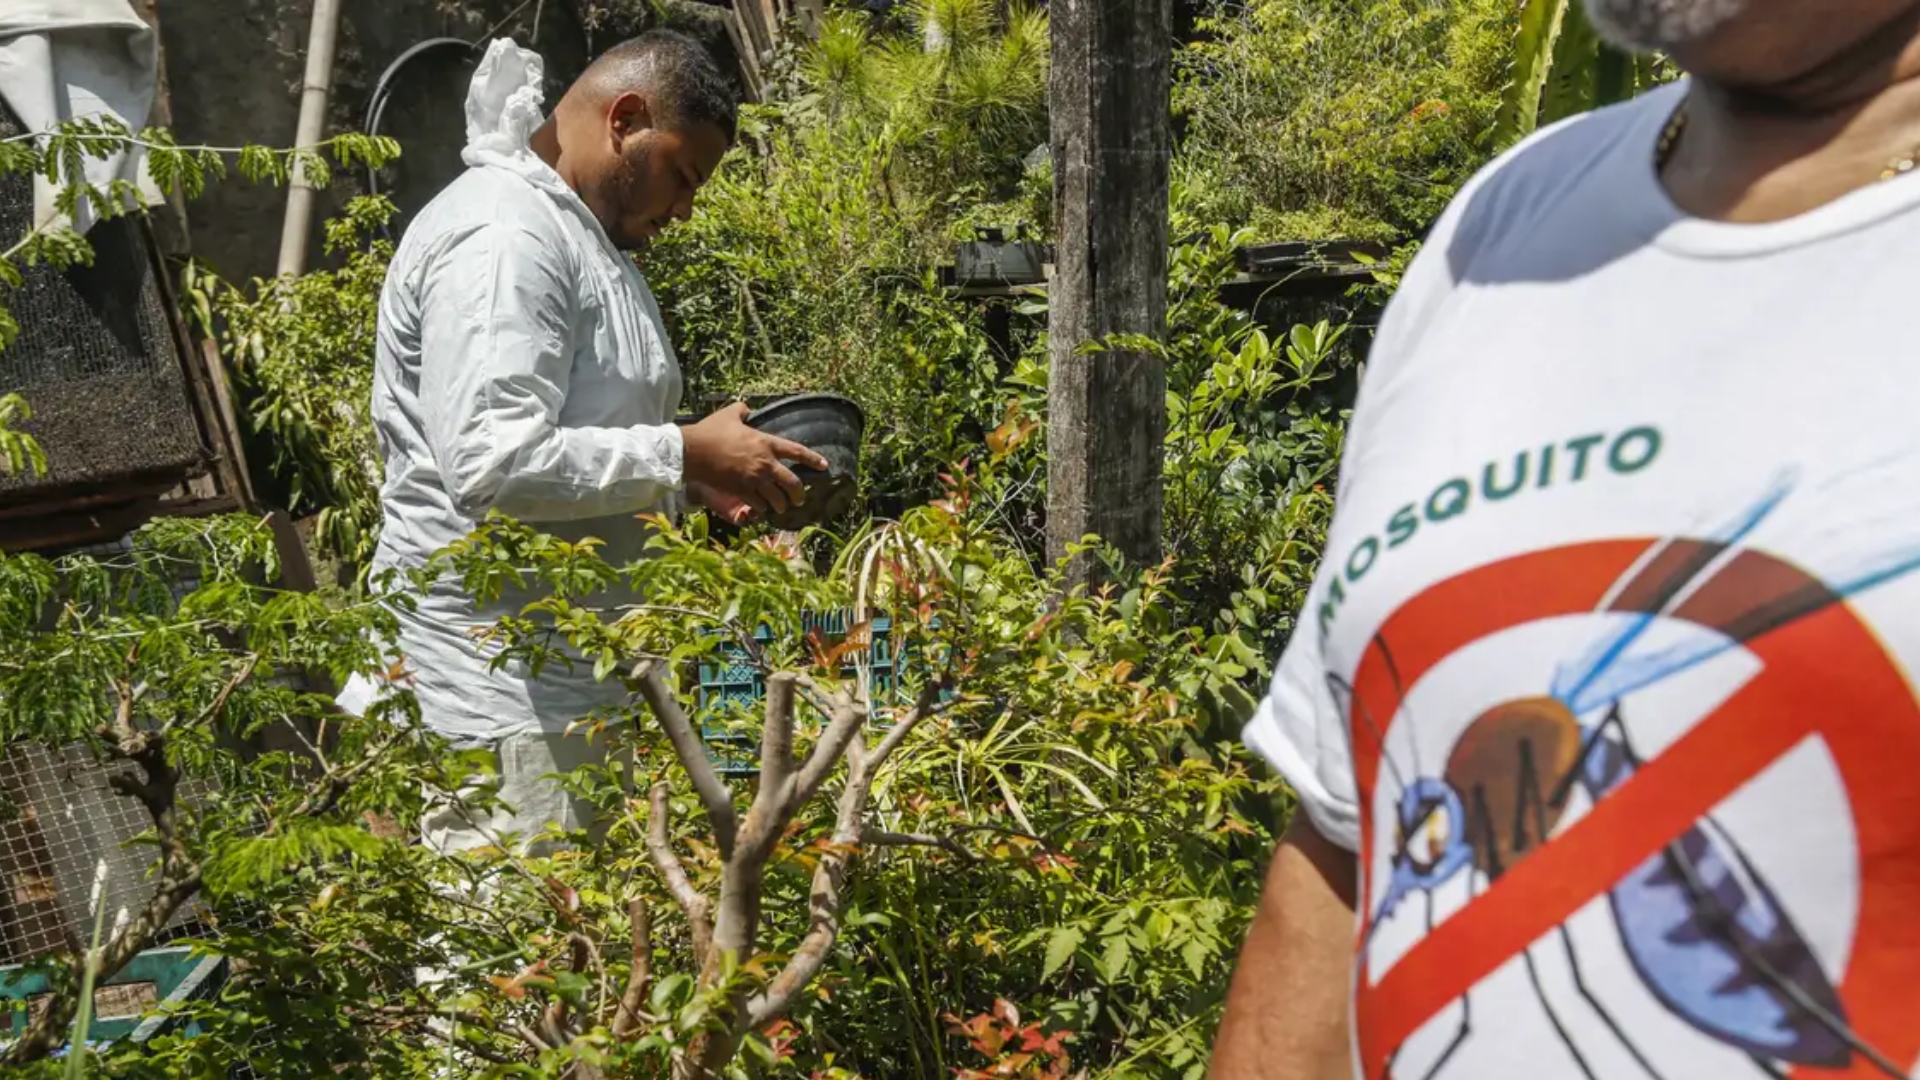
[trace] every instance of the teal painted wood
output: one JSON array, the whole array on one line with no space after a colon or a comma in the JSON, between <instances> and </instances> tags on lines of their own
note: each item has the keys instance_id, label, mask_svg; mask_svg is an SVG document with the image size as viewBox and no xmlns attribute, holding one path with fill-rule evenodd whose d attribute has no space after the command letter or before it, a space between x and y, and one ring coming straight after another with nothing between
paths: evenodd
<instances>
[{"instance_id":1,"label":"teal painted wood","mask_svg":"<svg viewBox=\"0 0 1920 1080\"><path fill-rule=\"evenodd\" d=\"M119 972L99 985L103 987L145 983L154 984L157 1003L137 1015L94 1019L89 1029L89 1044L103 1045L129 1039L139 1043L163 1032L174 1030L197 1035L197 1026L170 1016L168 1006L215 993L226 977L226 960L218 956L197 956L186 946L171 946L141 952ZM24 1032L28 1017L26 1002L33 997L50 991L51 982L46 975L25 965L0 966L0 1005L8 1012L8 1028L15 1036Z\"/></svg>"}]
</instances>

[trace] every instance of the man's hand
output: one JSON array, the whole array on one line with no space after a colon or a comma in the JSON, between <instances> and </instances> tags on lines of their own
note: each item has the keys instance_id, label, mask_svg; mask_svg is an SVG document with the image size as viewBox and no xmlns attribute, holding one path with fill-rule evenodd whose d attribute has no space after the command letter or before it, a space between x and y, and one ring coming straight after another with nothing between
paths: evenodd
<instances>
[{"instance_id":1,"label":"man's hand","mask_svg":"<svg viewBox=\"0 0 1920 1080\"><path fill-rule=\"evenodd\" d=\"M830 466L819 454L801 445L760 432L743 422L749 411L745 403L737 403L681 429L683 441L683 471L688 488L703 487L717 496L742 502L761 513L780 513L804 501L804 487L784 462L793 462L824 471Z\"/></svg>"},{"instance_id":2,"label":"man's hand","mask_svg":"<svg viewBox=\"0 0 1920 1080\"><path fill-rule=\"evenodd\" d=\"M686 485L686 493L693 504L704 507L730 524L737 526L746 523L755 516L754 507L746 501L719 491L705 484L691 482Z\"/></svg>"}]
</instances>

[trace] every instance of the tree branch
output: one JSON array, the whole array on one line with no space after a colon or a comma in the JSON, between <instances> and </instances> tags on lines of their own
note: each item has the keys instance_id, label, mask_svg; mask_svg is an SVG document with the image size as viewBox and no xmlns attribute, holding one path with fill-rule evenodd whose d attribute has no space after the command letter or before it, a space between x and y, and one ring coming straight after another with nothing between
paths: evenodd
<instances>
[{"instance_id":1,"label":"tree branch","mask_svg":"<svg viewBox=\"0 0 1920 1080\"><path fill-rule=\"evenodd\" d=\"M222 712L234 691L254 674L260 660L259 653L250 653L244 660L238 669L198 717L198 722L204 724L212 721ZM161 729L162 734L168 734L173 726L171 721Z\"/></svg>"},{"instance_id":2,"label":"tree branch","mask_svg":"<svg viewBox=\"0 0 1920 1080\"><path fill-rule=\"evenodd\" d=\"M664 878L671 894L688 921L693 942L694 957L697 964L704 967L712 952L713 932L708 901L693 885L684 868L671 846L669 789L665 781L654 785L651 791L651 803L647 845L653 862Z\"/></svg>"},{"instance_id":3,"label":"tree branch","mask_svg":"<svg viewBox=\"0 0 1920 1080\"><path fill-rule=\"evenodd\" d=\"M634 898L628 906L631 929L631 969L624 993L619 1003L619 1011L612 1025L614 1038L626 1038L643 1029L651 1021L641 1010L650 988L652 943L650 910L643 898Z\"/></svg>"},{"instance_id":4,"label":"tree branch","mask_svg":"<svg viewBox=\"0 0 1920 1080\"><path fill-rule=\"evenodd\" d=\"M947 711L955 702L940 702L939 695L951 685L946 679L940 679L929 683L923 687L912 709L898 721L877 746L873 754L874 768L878 769L904 741L914 728L925 719Z\"/></svg>"},{"instance_id":5,"label":"tree branch","mask_svg":"<svg viewBox=\"0 0 1920 1080\"><path fill-rule=\"evenodd\" d=\"M861 835L861 842L868 847L928 847L940 849L969 860L978 860L978 856L951 838L927 834L901 833L867 828Z\"/></svg>"},{"instance_id":6,"label":"tree branch","mask_svg":"<svg viewBox=\"0 0 1920 1080\"><path fill-rule=\"evenodd\" d=\"M794 676L800 686L825 698L828 705L829 724L796 777L791 803L794 809L810 800L846 752L849 745L860 734L868 715L867 711L842 690L826 694L804 674Z\"/></svg>"},{"instance_id":7,"label":"tree branch","mask_svg":"<svg viewBox=\"0 0 1920 1080\"><path fill-rule=\"evenodd\" d=\"M760 762L760 796L773 791L783 803L787 797L786 788L794 769L793 748L796 679L792 673L781 672L768 676Z\"/></svg>"},{"instance_id":8,"label":"tree branch","mask_svg":"<svg viewBox=\"0 0 1920 1080\"><path fill-rule=\"evenodd\" d=\"M854 763L836 807L836 820L828 850L817 865L810 894L810 929L790 959L762 992L748 1000L745 1030L759 1029L785 1015L796 995L817 977L838 938L842 898L840 890L851 861L855 856L873 776L863 744L858 762Z\"/></svg>"},{"instance_id":9,"label":"tree branch","mask_svg":"<svg viewBox=\"0 0 1920 1080\"><path fill-rule=\"evenodd\" d=\"M63 961L69 968L84 963L92 965L97 983L117 973L145 948L181 907L200 890L203 873L178 831L177 793L180 775L167 759L164 739L157 733L140 732L131 725L132 706L145 688L122 683L113 726L115 740L110 752L137 765L144 776L117 774L108 780L115 792L139 801L152 819L159 849L159 862L146 905L97 950L84 957L69 954ZM65 1041L78 1006L71 994L55 994L24 1034L0 1052L0 1066L16 1066L47 1057ZM357 777L375 765L407 732L396 728L354 765L321 777L293 811L293 817L328 812Z\"/></svg>"},{"instance_id":10,"label":"tree branch","mask_svg":"<svg viewBox=\"0 0 1920 1080\"><path fill-rule=\"evenodd\" d=\"M732 794L715 771L697 731L681 707L659 663L644 660L634 671L641 695L660 722L708 815L716 843L723 859L731 855L737 823Z\"/></svg>"},{"instance_id":11,"label":"tree branch","mask_svg":"<svg viewBox=\"0 0 1920 1080\"><path fill-rule=\"evenodd\" d=\"M122 773L109 777L109 785L117 792L140 801L152 818L160 850L160 863L146 907L96 950L89 949L83 957L66 957L68 967L84 964L92 968L97 982L112 976L137 955L201 885L201 871L177 830L176 798L179 778L177 770L167 761L163 739L134 731L130 720L131 706L139 691L122 685L121 702L114 725L122 736L113 753L131 759L145 775L143 779ZM71 994L55 994L22 1036L0 1052L0 1065L16 1066L48 1056L61 1044L79 1006Z\"/></svg>"}]
</instances>

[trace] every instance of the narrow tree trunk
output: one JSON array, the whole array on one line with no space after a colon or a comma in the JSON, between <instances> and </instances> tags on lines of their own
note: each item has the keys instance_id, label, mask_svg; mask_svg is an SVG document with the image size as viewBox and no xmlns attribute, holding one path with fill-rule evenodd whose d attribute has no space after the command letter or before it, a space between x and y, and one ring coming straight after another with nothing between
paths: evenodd
<instances>
[{"instance_id":1,"label":"narrow tree trunk","mask_svg":"<svg viewBox=\"0 0 1920 1080\"><path fill-rule=\"evenodd\" d=\"M1137 566L1158 562L1162 527L1162 469L1165 428L1165 373L1157 356L1126 350L1077 355L1083 344L1121 333L1164 340L1168 246L1168 181L1171 146L1171 0L1056 0L1050 6L1052 45L1050 101L1059 245L1050 293L1049 554L1057 559L1087 534L1097 534ZM1083 559L1074 566L1075 582L1090 581L1094 568Z\"/></svg>"}]
</instances>

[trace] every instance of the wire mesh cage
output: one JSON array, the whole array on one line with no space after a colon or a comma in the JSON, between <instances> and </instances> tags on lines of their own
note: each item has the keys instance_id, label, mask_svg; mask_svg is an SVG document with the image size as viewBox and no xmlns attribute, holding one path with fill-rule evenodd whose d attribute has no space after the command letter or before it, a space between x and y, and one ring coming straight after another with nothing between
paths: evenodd
<instances>
[{"instance_id":1,"label":"wire mesh cage","mask_svg":"<svg viewBox=\"0 0 1920 1080\"><path fill-rule=\"evenodd\" d=\"M155 848L135 841L153 826L142 804L111 789L108 776L129 766L105 764L83 745L52 746L21 742L0 746L0 1045L22 1030L51 989L44 975L29 965L52 954L86 947L94 930L93 882L103 866L105 874L100 900L110 926L121 908L136 912L151 896ZM166 1031L193 1034L199 1030L168 1005L217 994L235 967L219 950L221 936L235 929L257 926L258 912L226 903L216 911L197 897L178 909L145 950L96 990L94 1020L88 1039L94 1042L141 1041ZM137 548L131 535L67 552L122 566ZM202 586L193 565L182 562L166 578L166 588L177 606ZM185 778L176 797L189 807L215 792L207 782ZM264 677L275 684L312 691L305 675L282 670ZM250 1080L255 1074L243 1063L227 1071L232 1080Z\"/></svg>"},{"instance_id":2,"label":"wire mesh cage","mask_svg":"<svg viewBox=\"0 0 1920 1080\"><path fill-rule=\"evenodd\" d=\"M129 843L152 826L141 804L109 788L110 771L83 745L52 747L26 741L0 747L0 965L19 964L86 943L92 924L91 893L96 870L104 864L106 872L103 895L104 910L136 909L147 896L152 848ZM76 552L107 560L131 552L132 542L126 538ZM168 584L177 602L199 586L193 575L182 573ZM177 914L162 937L174 936L193 922L198 913L189 906Z\"/></svg>"},{"instance_id":3,"label":"wire mesh cage","mask_svg":"<svg viewBox=\"0 0 1920 1080\"><path fill-rule=\"evenodd\" d=\"M21 267L23 282L7 292L6 305L21 329L18 338L0 353L0 393L21 392L35 416L21 427L41 442L50 466L45 477L0 476L0 504L42 500L59 494L143 487L161 490L202 469L207 457L145 236L134 218L120 217L96 223L85 236L95 251L92 264L59 271L43 263ZM0 175L0 235L14 240L35 229L34 178L17 172ZM0 103L0 138L25 133L16 115Z\"/></svg>"}]
</instances>

